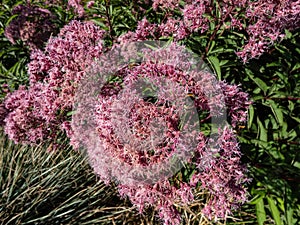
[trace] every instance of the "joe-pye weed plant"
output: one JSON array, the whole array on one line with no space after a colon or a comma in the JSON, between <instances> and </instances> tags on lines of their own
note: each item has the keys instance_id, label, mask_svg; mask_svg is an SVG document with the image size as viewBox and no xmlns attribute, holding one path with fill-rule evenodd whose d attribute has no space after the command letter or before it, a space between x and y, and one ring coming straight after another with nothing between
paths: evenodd
<instances>
[{"instance_id":1,"label":"joe-pye weed plant","mask_svg":"<svg viewBox=\"0 0 300 225\"><path fill-rule=\"evenodd\" d=\"M127 2L121 3L114 1L78 3L74 4L70 1L77 10L77 17L85 22L73 21L62 29L57 37L51 37L43 50L31 50L31 61L28 65L29 86L20 88L15 92L8 94L0 108L6 132L13 141L24 143L39 143L49 139L58 144L57 131L64 131L75 145L74 130L71 125L73 98L81 79L87 75L86 70L93 60L110 49L109 45L116 46L134 41L157 40L173 40L190 48L209 63L220 81L225 77L230 81L253 82L266 93L267 88L257 75L258 71L243 63L256 61L250 59L272 51L272 44L288 34L285 29L293 30L298 27L299 15L299 1L271 1L267 4L261 1L189 1L185 2L173 1L156 1L150 2L138 1L133 5ZM247 95L238 87L221 81L219 85L223 93L228 111L228 119L230 126L219 131L220 139L216 147L215 155L207 157L207 137L196 135L198 143L195 156L194 167L197 167L197 159L207 158L211 160L204 167L192 168L188 167L169 180L153 186L119 184L119 190L122 195L129 198L142 212L144 207L153 206L159 213L160 218L175 224L179 222L178 206L182 203L191 203L193 199L193 190L208 189L210 194L202 212L209 218L226 218L233 207L237 206L233 197L236 185L242 181L230 170L237 166L240 178L244 176L240 166L240 153L236 137L247 116L246 111L249 104ZM104 151L111 153L117 160L121 160L130 165L136 163L145 166L168 157L176 147L176 138L180 131L175 111L169 104L170 100L146 99L133 107L137 111L130 114L134 118L129 127L138 138L147 138L153 129L148 127L152 118L164 118L169 122L166 142L161 145L157 152L137 152L135 146L123 146L113 132L116 128L109 120L113 100L122 89L122 82L128 82L138 76L151 78L163 75L186 87L187 94L201 110L207 109L207 103L201 91L193 91L193 81L189 81L188 74L179 75L181 72L169 66L147 63L130 64L116 75L117 81L111 81L106 90L99 97L100 101L97 112L99 137L105 147ZM105 172L100 163L96 164L91 163L96 173L108 183ZM267 141L265 134L267 130L258 118L257 121L259 138ZM276 102L270 105L277 121L282 121ZM116 99L121 102L134 97L134 94L127 93L123 99ZM99 153L93 156L96 162L103 152L100 147ZM276 215L274 208L274 204L270 203L272 215ZM115 23L125 20L130 26ZM88 21L91 17L101 28ZM254 73L242 71L249 67ZM235 72L236 68L241 68L240 74ZM143 123L139 123L139 118L144 118ZM137 29L133 28L132 24L137 24ZM252 94L252 90L242 84ZM235 57L235 51L240 58ZM90 13L97 12L98 16ZM85 6L86 12L82 11Z\"/></svg>"}]
</instances>

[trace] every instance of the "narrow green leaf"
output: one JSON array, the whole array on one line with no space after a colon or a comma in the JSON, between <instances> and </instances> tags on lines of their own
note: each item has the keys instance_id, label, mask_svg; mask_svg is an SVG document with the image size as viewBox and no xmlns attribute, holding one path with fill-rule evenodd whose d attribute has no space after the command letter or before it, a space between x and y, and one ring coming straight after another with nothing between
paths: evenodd
<instances>
[{"instance_id":1,"label":"narrow green leaf","mask_svg":"<svg viewBox=\"0 0 300 225\"><path fill-rule=\"evenodd\" d=\"M258 225L264 225L264 223L266 220L266 211L265 213L263 198L261 198L256 204L256 212Z\"/></svg>"},{"instance_id":2,"label":"narrow green leaf","mask_svg":"<svg viewBox=\"0 0 300 225\"><path fill-rule=\"evenodd\" d=\"M295 223L293 216L294 212L294 209L289 205L291 204L287 204L286 217L287 221L287 225L294 225Z\"/></svg>"},{"instance_id":3,"label":"narrow green leaf","mask_svg":"<svg viewBox=\"0 0 300 225\"><path fill-rule=\"evenodd\" d=\"M209 56L208 58L209 62L213 68L218 78L218 80L221 80L221 72L220 63L218 58L213 56Z\"/></svg>"},{"instance_id":4,"label":"narrow green leaf","mask_svg":"<svg viewBox=\"0 0 300 225\"><path fill-rule=\"evenodd\" d=\"M260 120L258 116L257 119L257 120L259 131L259 139L262 141L267 142L268 140L267 131L266 129Z\"/></svg>"},{"instance_id":5,"label":"narrow green leaf","mask_svg":"<svg viewBox=\"0 0 300 225\"><path fill-rule=\"evenodd\" d=\"M250 104L248 111L248 130L252 125L254 117L254 107L251 105Z\"/></svg>"},{"instance_id":6,"label":"narrow green leaf","mask_svg":"<svg viewBox=\"0 0 300 225\"><path fill-rule=\"evenodd\" d=\"M283 124L283 114L281 110L281 109L278 108L277 103L276 103L272 100L268 100L267 102L270 106L273 113L274 114L277 121L280 125Z\"/></svg>"},{"instance_id":7,"label":"narrow green leaf","mask_svg":"<svg viewBox=\"0 0 300 225\"><path fill-rule=\"evenodd\" d=\"M300 63L299 62L295 64L291 71L291 72L296 70L300 69Z\"/></svg>"},{"instance_id":8,"label":"narrow green leaf","mask_svg":"<svg viewBox=\"0 0 300 225\"><path fill-rule=\"evenodd\" d=\"M265 196L265 194L263 193L258 193L260 194L255 194L257 195L253 197L255 198L251 199L251 202L250 200L249 204L254 205L258 204L261 200L262 201Z\"/></svg>"},{"instance_id":9,"label":"narrow green leaf","mask_svg":"<svg viewBox=\"0 0 300 225\"><path fill-rule=\"evenodd\" d=\"M264 92L265 95L269 87L268 86L264 81L257 77L252 77L251 79L255 82L260 89Z\"/></svg>"},{"instance_id":10,"label":"narrow green leaf","mask_svg":"<svg viewBox=\"0 0 300 225\"><path fill-rule=\"evenodd\" d=\"M282 224L281 222L280 213L277 207L273 198L269 197L267 197L267 199L270 209L271 213L276 225L280 225Z\"/></svg>"}]
</instances>

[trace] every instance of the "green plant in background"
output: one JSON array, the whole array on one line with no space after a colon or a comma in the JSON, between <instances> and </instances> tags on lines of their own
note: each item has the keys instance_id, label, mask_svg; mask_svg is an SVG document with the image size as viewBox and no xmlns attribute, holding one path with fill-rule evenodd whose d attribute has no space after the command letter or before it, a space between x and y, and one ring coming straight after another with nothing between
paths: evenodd
<instances>
[{"instance_id":1,"label":"green plant in background","mask_svg":"<svg viewBox=\"0 0 300 225\"><path fill-rule=\"evenodd\" d=\"M29 51L27 47L23 45L21 41L17 41L15 45L12 45L8 39L4 35L5 29L8 24L16 17L10 14L13 7L13 5L17 3L13 1L3 1L0 6L1 10L0 11L0 47L1 51L0 56L0 99L3 99L6 94L6 92L11 91L15 89L21 84L26 84L28 80L27 72L25 67L29 60ZM8 86L9 90L6 90Z\"/></svg>"},{"instance_id":2,"label":"green plant in background","mask_svg":"<svg viewBox=\"0 0 300 225\"><path fill-rule=\"evenodd\" d=\"M247 79L243 84L244 86L252 84L252 97L255 103L250 109L249 117L248 130L243 133L243 145L248 158L251 162L251 171L256 182L253 187L252 194L256 200L254 202L256 206L257 214L259 223L263 225L266 215L269 215L276 224L295 224L299 223L299 206L300 196L299 192L300 184L300 154L299 150L300 136L300 85L299 62L300 58L299 31L293 33L287 32L287 38L270 50L272 57L267 55L263 55L260 60L256 60L246 68Z\"/></svg>"}]
</instances>

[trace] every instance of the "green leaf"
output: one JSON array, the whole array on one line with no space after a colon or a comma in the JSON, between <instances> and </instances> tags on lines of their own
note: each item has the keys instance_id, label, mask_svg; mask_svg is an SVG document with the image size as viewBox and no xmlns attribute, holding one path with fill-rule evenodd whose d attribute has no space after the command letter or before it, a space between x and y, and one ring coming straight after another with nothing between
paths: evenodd
<instances>
[{"instance_id":1,"label":"green leaf","mask_svg":"<svg viewBox=\"0 0 300 225\"><path fill-rule=\"evenodd\" d=\"M285 29L286 38L288 39L292 38L292 34L289 30Z\"/></svg>"},{"instance_id":2,"label":"green leaf","mask_svg":"<svg viewBox=\"0 0 300 225\"><path fill-rule=\"evenodd\" d=\"M218 80L221 80L221 72L220 63L218 58L213 56L209 56L208 59L209 62L213 68L218 78Z\"/></svg>"},{"instance_id":3,"label":"green leaf","mask_svg":"<svg viewBox=\"0 0 300 225\"><path fill-rule=\"evenodd\" d=\"M261 200L262 201L265 196L265 194L264 193L260 193L255 196L254 197L249 203L249 204L254 205L258 204Z\"/></svg>"},{"instance_id":4,"label":"green leaf","mask_svg":"<svg viewBox=\"0 0 300 225\"><path fill-rule=\"evenodd\" d=\"M299 62L295 64L291 71L292 72L296 70L300 69L300 63Z\"/></svg>"},{"instance_id":5,"label":"green leaf","mask_svg":"<svg viewBox=\"0 0 300 225\"><path fill-rule=\"evenodd\" d=\"M251 105L250 104L248 111L248 130L252 125L254 117L254 107Z\"/></svg>"},{"instance_id":6,"label":"green leaf","mask_svg":"<svg viewBox=\"0 0 300 225\"><path fill-rule=\"evenodd\" d=\"M280 225L282 224L281 222L280 213L277 207L273 198L269 197L267 197L267 199L270 209L271 213L276 225Z\"/></svg>"},{"instance_id":7,"label":"green leaf","mask_svg":"<svg viewBox=\"0 0 300 225\"><path fill-rule=\"evenodd\" d=\"M267 131L266 129L260 120L258 116L257 119L257 120L259 131L259 139L262 141L267 142L268 140Z\"/></svg>"},{"instance_id":8,"label":"green leaf","mask_svg":"<svg viewBox=\"0 0 300 225\"><path fill-rule=\"evenodd\" d=\"M250 77L257 85L264 93L265 95L269 87L267 85L264 81L257 77Z\"/></svg>"},{"instance_id":9,"label":"green leaf","mask_svg":"<svg viewBox=\"0 0 300 225\"><path fill-rule=\"evenodd\" d=\"M288 225L294 225L295 223L293 216L294 212L294 209L289 205L291 204L287 204L286 216L287 224Z\"/></svg>"},{"instance_id":10,"label":"green leaf","mask_svg":"<svg viewBox=\"0 0 300 225\"><path fill-rule=\"evenodd\" d=\"M283 114L281 110L281 109L278 108L277 103L276 104L273 100L269 100L265 103L269 103L272 111L275 116L275 117L277 121L280 125L283 124Z\"/></svg>"},{"instance_id":11,"label":"green leaf","mask_svg":"<svg viewBox=\"0 0 300 225\"><path fill-rule=\"evenodd\" d=\"M264 223L266 220L266 211L265 213L263 198L260 198L258 202L256 204L256 212L258 225L264 225Z\"/></svg>"}]
</instances>

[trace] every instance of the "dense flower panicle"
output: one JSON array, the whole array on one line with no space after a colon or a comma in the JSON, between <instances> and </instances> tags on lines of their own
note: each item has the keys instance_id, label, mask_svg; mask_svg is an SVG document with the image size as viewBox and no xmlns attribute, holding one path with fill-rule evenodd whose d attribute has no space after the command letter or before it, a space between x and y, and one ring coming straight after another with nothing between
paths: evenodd
<instances>
[{"instance_id":1,"label":"dense flower panicle","mask_svg":"<svg viewBox=\"0 0 300 225\"><path fill-rule=\"evenodd\" d=\"M231 125L235 128L238 124L242 124L246 122L247 120L247 110L252 103L249 99L249 97L247 93L241 91L241 89L236 85L231 85L227 84L224 82L222 82L221 85L225 98L225 102L228 110L228 114L231 121Z\"/></svg>"},{"instance_id":2,"label":"dense flower panicle","mask_svg":"<svg viewBox=\"0 0 300 225\"><path fill-rule=\"evenodd\" d=\"M65 131L75 149L80 149L82 140L87 148L91 165L98 176L107 184L117 179L120 196L128 197L141 213L148 206L154 207L165 225L180 225L180 215L174 206L188 204L194 201L193 191L199 185L210 194L210 198L203 210L204 215L212 219L225 218L234 209L246 201L247 194L244 184L248 181L245 175L246 170L240 161L241 155L235 134L229 126L220 128L218 140L213 140L199 131L199 124L193 121L189 124L189 116L186 109L191 101L199 122L200 113L210 113L209 117L222 118L223 110L227 106L229 123L233 128L247 120L247 108L251 104L246 93L242 92L237 86L218 81L207 71L192 72L192 62L186 63L185 56L179 57L177 53L183 50L175 44L171 46L171 51L146 51L142 62L125 66L114 75L117 81L95 83L98 93L91 88L86 91L95 95L96 101L84 102L77 115L81 123L85 123L85 127L74 127L68 114L73 108L78 88L95 58L100 58L106 50L102 42L105 32L90 22L73 21L60 31L57 37L50 38L44 50L35 49L31 54L31 61L28 66L30 85L27 90L24 86L6 97L4 104L0 106L0 120L5 122L5 131L14 142L31 143L38 143L46 139L54 140L58 131ZM209 16L213 2L208 0L187 1L181 6L177 0L160 0L152 2L154 10L160 8L180 11L182 15L175 19L166 17L161 24L152 24L145 18L138 22L137 29L118 38L121 44L136 41L141 41L173 35L175 40L181 40L196 32L203 33L208 30L210 21ZM174 156L180 159L189 156L185 163L196 168L191 179L175 185L168 180L170 172L178 172L180 168L168 168L162 171L155 170L160 163L167 163ZM226 20L231 19L232 23L229 28L243 29L235 14L236 7L246 7L246 1L224 0L219 4L222 10L220 22L225 24ZM68 4L76 10L79 16L84 16L84 10L80 0L69 0ZM108 57L97 74L113 71L110 67L116 59ZM150 95L142 92L150 89ZM94 115L89 109L96 110ZM153 85L158 90L152 91ZM248 15L254 22L257 20ZM148 85L146 81L150 81L152 85ZM132 57L129 53L125 58Z\"/></svg>"},{"instance_id":3,"label":"dense flower panicle","mask_svg":"<svg viewBox=\"0 0 300 225\"><path fill-rule=\"evenodd\" d=\"M198 31L198 30L202 33L206 31L208 29L209 19L205 17L207 16L204 14L208 13L208 12L210 5L210 1L208 0L196 0L198 1L193 1L193 3L191 4L187 4L184 8L182 12L183 12L183 20L185 25L191 32Z\"/></svg>"},{"instance_id":4,"label":"dense flower panicle","mask_svg":"<svg viewBox=\"0 0 300 225\"><path fill-rule=\"evenodd\" d=\"M57 92L59 90L59 96L55 99L54 104L57 105L57 109L71 108L73 103L72 98L74 95L76 87L78 83L84 75L85 69L93 62L94 58L98 57L102 54L103 48L101 40L103 39L104 32L94 25L93 23L89 22L82 23L77 21L72 21L70 24L62 28L58 36L50 39L45 49L44 53L40 51L36 51L32 53L32 61L29 63L30 83L33 84L38 81L42 81L47 83L50 89Z\"/></svg>"},{"instance_id":5,"label":"dense flower panicle","mask_svg":"<svg viewBox=\"0 0 300 225\"><path fill-rule=\"evenodd\" d=\"M203 187L208 189L212 195L211 199L203 210L204 213L210 218L223 218L231 213L232 208L236 208L247 200L247 194L246 190L242 185L250 181L245 177L246 169L241 163L240 160L241 155L237 141L233 131L229 128L226 128L222 131L220 131L220 136L218 140L218 145L219 149L210 168L205 170L201 175L200 179Z\"/></svg>"},{"instance_id":6,"label":"dense flower panicle","mask_svg":"<svg viewBox=\"0 0 300 225\"><path fill-rule=\"evenodd\" d=\"M73 8L75 12L76 13L77 13L79 17L83 17L85 13L84 7L82 5L82 0L68 0L68 6Z\"/></svg>"},{"instance_id":7,"label":"dense flower panicle","mask_svg":"<svg viewBox=\"0 0 300 225\"><path fill-rule=\"evenodd\" d=\"M18 5L13 9L12 13L18 16L12 20L5 30L5 35L13 45L16 41L16 40L20 39L27 44L30 48L34 49L38 48L42 48L45 41L47 41L51 34L56 32L56 27L53 22L54 17L51 12L45 9L32 5Z\"/></svg>"},{"instance_id":8,"label":"dense flower panicle","mask_svg":"<svg viewBox=\"0 0 300 225\"><path fill-rule=\"evenodd\" d=\"M177 188L171 185L168 180L164 180L159 182L152 186L148 185L138 185L130 186L122 184L118 186L120 195L124 197L129 197L133 204L138 208L140 212L143 212L144 208L148 206L155 206L155 208L158 212L158 217L162 220L164 225L179 225L181 220L179 212L176 209L173 204L176 202L180 203L186 199L190 198L190 191L187 195L186 191L181 188Z\"/></svg>"},{"instance_id":9,"label":"dense flower panicle","mask_svg":"<svg viewBox=\"0 0 300 225\"><path fill-rule=\"evenodd\" d=\"M177 0L154 0L152 4L153 9L155 10L159 9L157 8L159 7L163 9L169 9L173 10L179 7L179 2L181 1Z\"/></svg>"},{"instance_id":10,"label":"dense flower panicle","mask_svg":"<svg viewBox=\"0 0 300 225\"><path fill-rule=\"evenodd\" d=\"M138 24L135 34L136 32L136 40L141 40L139 41L146 40L147 40L148 37L154 37L155 35L154 31L155 32L157 25L153 24L152 24L145 18L138 22Z\"/></svg>"},{"instance_id":11,"label":"dense flower panicle","mask_svg":"<svg viewBox=\"0 0 300 225\"><path fill-rule=\"evenodd\" d=\"M175 40L179 40L183 39L192 33L191 32L186 26L185 26L183 21L178 19L171 18L167 18L169 19L165 23L161 23L159 26L159 32L161 36L173 36Z\"/></svg>"},{"instance_id":12,"label":"dense flower panicle","mask_svg":"<svg viewBox=\"0 0 300 225\"><path fill-rule=\"evenodd\" d=\"M219 111L226 106L221 103L225 102L232 125L236 126L235 122L244 122L246 118L246 111L249 104L248 95L243 92L236 86L217 81L213 82L211 78L211 74L205 71L193 72L188 70L190 64L184 65L184 56L180 57L176 56L180 48L175 45L170 47L171 51L151 51L146 53L143 62L125 68L117 74L122 82L122 86L117 82L105 83L94 103L84 101L82 111L89 105L95 105L96 114L92 115L94 122L79 130L74 129L76 134L90 139L85 142L87 146L87 153L95 173L107 184L116 180L119 184L118 188L121 196L128 197L140 212L150 206L156 209L161 220L166 224L180 225L180 215L175 206L188 204L194 201L194 189L200 184L202 189L209 193L209 200L202 212L211 219L224 218L240 205L246 201L247 193L244 184L248 181L245 175L246 170L240 161L241 155L235 134L232 129L227 126L220 128L218 140L214 140L201 133L199 129L186 133L178 127L182 118L180 107L185 107L185 102L178 101L177 104L173 104L178 99L187 99L187 95L193 95L193 106L197 108L196 112L210 111L212 117L219 117ZM168 179L169 173L161 174L152 168L165 162L178 152L191 151L186 166L194 165L196 169L191 179L186 181L182 181L177 185L171 184ZM138 87L149 90L146 80L150 82L156 91L154 95L150 90L148 95L138 92ZM182 136L194 145L184 147L180 142ZM81 110L78 115L83 117L83 121L88 118ZM223 97L214 92L218 88ZM94 92L93 88L88 87L86 91ZM92 138L100 139L95 142L90 142ZM155 179L156 174L163 177ZM172 175L177 173L178 169L173 171ZM95 129L94 135L89 134ZM148 182L151 178L155 181ZM99 87L96 81L95 87ZM168 81L163 82L160 78Z\"/></svg>"},{"instance_id":13,"label":"dense flower panicle","mask_svg":"<svg viewBox=\"0 0 300 225\"><path fill-rule=\"evenodd\" d=\"M16 91L8 95L4 103L6 111L8 112L6 117L4 121L5 123L4 131L8 134L9 138L19 144L19 142L28 144L31 143L38 143L45 140L45 138L49 138L51 132L56 132L55 125L49 123L45 120L40 112L41 108L43 107L42 104L45 99L42 92L43 86L42 84L38 84L27 90L23 85Z\"/></svg>"},{"instance_id":14,"label":"dense flower panicle","mask_svg":"<svg viewBox=\"0 0 300 225\"><path fill-rule=\"evenodd\" d=\"M237 54L245 63L250 59L258 57L269 49L270 46L285 36L284 29L293 30L300 26L300 1L288 0L274 0L266 1L260 0L256 1L244 0L240 1L234 0L226 0L218 1L218 9L220 12L220 18L216 18L213 12L216 6L214 1L203 0L191 1L184 1L184 4L177 4L177 1L163 1L159 0L153 2L153 8L158 10L158 7L169 9L171 13L176 8L181 14L176 13L176 17L172 16L167 17L158 24L145 23L146 19L140 22L137 30L123 35L119 40L122 42L128 40L134 41L139 40L145 40L148 38L157 39L163 36L173 36L174 40L178 41L188 37L195 32L202 33L207 32L211 22L219 21L218 27L228 29L236 29L245 31L248 35L247 43ZM249 25L245 27L245 19ZM245 11L245 16L240 15Z\"/></svg>"},{"instance_id":15,"label":"dense flower panicle","mask_svg":"<svg viewBox=\"0 0 300 225\"><path fill-rule=\"evenodd\" d=\"M4 103L2 101L0 104L0 126L6 125L5 124L4 119L5 119L8 113L8 111L5 107Z\"/></svg>"},{"instance_id":16,"label":"dense flower panicle","mask_svg":"<svg viewBox=\"0 0 300 225\"><path fill-rule=\"evenodd\" d=\"M84 75L86 68L93 62L94 58L99 57L102 53L103 49L102 40L105 32L100 29L90 22L83 22L74 21L62 28L58 36L49 39L44 52L40 50L34 50L31 54L31 61L28 66L30 85L27 91L24 87L7 96L4 102L8 113L5 123L5 131L13 141L25 143L36 143L42 140L50 134L50 130L54 138L56 131L62 129L66 131L68 135L72 134L71 128L68 124L68 118L67 113L72 110L73 103L73 99L78 83Z\"/></svg>"},{"instance_id":17,"label":"dense flower panicle","mask_svg":"<svg viewBox=\"0 0 300 225\"><path fill-rule=\"evenodd\" d=\"M130 42L143 41L150 39L155 39L159 37L159 29L157 25L158 24L152 24L145 18L138 22L137 29L136 28L135 32L130 32L130 31L118 37L118 41L123 44Z\"/></svg>"},{"instance_id":18,"label":"dense flower panicle","mask_svg":"<svg viewBox=\"0 0 300 225\"><path fill-rule=\"evenodd\" d=\"M284 29L293 30L300 26L300 1L288 0L275 0L265 1L259 0L257 1L249 1L247 9L246 16L249 20L251 24L245 29L249 35L248 43L244 46L243 50L237 53L243 60L245 62L252 58L256 58L260 56L263 52L267 51L272 44L279 39L285 36Z\"/></svg>"}]
</instances>

